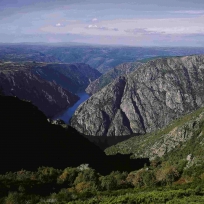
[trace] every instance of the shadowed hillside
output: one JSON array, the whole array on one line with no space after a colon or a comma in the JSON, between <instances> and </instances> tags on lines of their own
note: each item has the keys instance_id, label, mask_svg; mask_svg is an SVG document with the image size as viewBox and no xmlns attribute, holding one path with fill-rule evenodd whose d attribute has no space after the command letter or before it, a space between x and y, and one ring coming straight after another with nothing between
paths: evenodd
<instances>
[{"instance_id":1,"label":"shadowed hillside","mask_svg":"<svg viewBox=\"0 0 204 204\"><path fill-rule=\"evenodd\" d=\"M125 171L124 170L130 171L137 168L141 168L145 163L148 163L148 159L140 160L131 160L126 156L116 156L107 157L104 152L77 132L74 128L66 125L55 125L48 122L46 116L33 105L30 102L22 101L14 97L0 96L0 121L1 125L0 130L0 153L1 173L8 171L16 171L22 169L31 170L35 170L40 166L50 166L62 169L68 166L78 166L86 163L98 171L105 174L110 172L114 169Z\"/></svg>"}]
</instances>

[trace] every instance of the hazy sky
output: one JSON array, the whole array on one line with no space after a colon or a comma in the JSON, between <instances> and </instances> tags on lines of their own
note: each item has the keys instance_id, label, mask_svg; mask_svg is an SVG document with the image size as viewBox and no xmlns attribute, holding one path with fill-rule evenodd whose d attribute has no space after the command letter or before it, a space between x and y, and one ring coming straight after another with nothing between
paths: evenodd
<instances>
[{"instance_id":1,"label":"hazy sky","mask_svg":"<svg viewBox=\"0 0 204 204\"><path fill-rule=\"evenodd\" d=\"M75 42L101 44L119 44L137 46L204 46L204 0L102 0L18 0L0 0L0 42Z\"/></svg>"}]
</instances>

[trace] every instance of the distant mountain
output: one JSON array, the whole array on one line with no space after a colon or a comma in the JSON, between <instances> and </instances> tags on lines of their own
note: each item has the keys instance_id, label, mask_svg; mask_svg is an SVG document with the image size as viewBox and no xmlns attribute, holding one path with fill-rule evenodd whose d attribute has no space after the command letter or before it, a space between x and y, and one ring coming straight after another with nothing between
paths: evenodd
<instances>
[{"instance_id":1,"label":"distant mountain","mask_svg":"<svg viewBox=\"0 0 204 204\"><path fill-rule=\"evenodd\" d=\"M100 77L94 81L90 83L88 87L86 88L86 92L91 95L97 92L110 83L115 79L120 76L125 75L137 69L138 66L142 64L143 63L137 62L128 62L119 65L109 71L105 73Z\"/></svg>"},{"instance_id":2,"label":"distant mountain","mask_svg":"<svg viewBox=\"0 0 204 204\"><path fill-rule=\"evenodd\" d=\"M97 92L110 83L115 79L120 76L129 74L129 73L134 71L142 64L155 59L160 58L166 58L166 56L163 56L159 57L152 57L136 61L137 62L129 62L123 63L111 69L98 78L89 84L85 91L90 95L92 95Z\"/></svg>"},{"instance_id":3,"label":"distant mountain","mask_svg":"<svg viewBox=\"0 0 204 204\"><path fill-rule=\"evenodd\" d=\"M104 73L122 63L129 62L134 62L139 60L143 60L148 58L152 58L160 56L183 56L195 54L204 54L204 48L198 48L178 47L174 48L164 47L138 47L116 46L100 46L65 44L53 44L39 43L37 44L0 44L0 60L9 61L19 62L28 61L47 62L64 63L85 63L96 69L102 73Z\"/></svg>"},{"instance_id":4,"label":"distant mountain","mask_svg":"<svg viewBox=\"0 0 204 204\"><path fill-rule=\"evenodd\" d=\"M118 78L113 82L105 87L100 91L93 95L77 109L71 120L71 125L83 134L95 136L116 136L136 134L143 134L154 131L167 125L174 119L199 108L203 106L204 100L204 55L198 55L196 56L175 57L152 60L144 64L128 75Z\"/></svg>"},{"instance_id":5,"label":"distant mountain","mask_svg":"<svg viewBox=\"0 0 204 204\"><path fill-rule=\"evenodd\" d=\"M19 98L29 100L39 107L48 117L52 117L63 110L73 105L73 104L80 98L72 93L83 92L90 82L102 75L97 70L92 68L88 65L81 63L70 64L54 63L23 62L2 62L0 65L0 85L6 96L7 95L18 96Z\"/></svg>"},{"instance_id":6,"label":"distant mountain","mask_svg":"<svg viewBox=\"0 0 204 204\"><path fill-rule=\"evenodd\" d=\"M63 110L73 105L79 98L79 97L75 95L53 82L45 80L40 77L32 72L33 64L31 63L0 63L0 86L2 94L10 96L16 96L22 99L28 100L35 104L39 109L45 113L47 117L52 117Z\"/></svg>"},{"instance_id":7,"label":"distant mountain","mask_svg":"<svg viewBox=\"0 0 204 204\"><path fill-rule=\"evenodd\" d=\"M102 75L101 74L101 73L95 69L91 68L89 65L82 63L67 64L55 63L44 64L40 63L33 63L32 69L32 73L33 73L44 79L48 81L54 81L59 85L73 93L82 92L84 92L85 88L93 81Z\"/></svg>"}]
</instances>

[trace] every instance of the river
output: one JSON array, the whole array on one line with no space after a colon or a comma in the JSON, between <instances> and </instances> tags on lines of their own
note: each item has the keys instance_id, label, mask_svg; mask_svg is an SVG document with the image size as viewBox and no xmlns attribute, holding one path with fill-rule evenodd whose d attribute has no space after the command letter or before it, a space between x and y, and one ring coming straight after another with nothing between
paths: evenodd
<instances>
[{"instance_id":1,"label":"river","mask_svg":"<svg viewBox=\"0 0 204 204\"><path fill-rule=\"evenodd\" d=\"M85 101L90 97L86 92L82 92L82 93L75 94L78 95L80 98L73 106L69 108L59 115L53 118L54 120L59 119L63 120L66 124L69 124L69 121L72 116L77 108L78 108L79 105Z\"/></svg>"}]
</instances>

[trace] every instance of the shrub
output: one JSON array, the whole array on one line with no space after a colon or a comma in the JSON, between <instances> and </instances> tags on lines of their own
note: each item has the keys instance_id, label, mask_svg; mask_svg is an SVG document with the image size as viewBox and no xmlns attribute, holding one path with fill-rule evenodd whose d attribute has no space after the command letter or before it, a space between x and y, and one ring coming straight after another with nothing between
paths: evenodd
<instances>
[{"instance_id":1,"label":"shrub","mask_svg":"<svg viewBox=\"0 0 204 204\"><path fill-rule=\"evenodd\" d=\"M112 174L109 175L100 177L101 186L103 190L113 190L117 189L117 180L114 175L110 175Z\"/></svg>"},{"instance_id":2,"label":"shrub","mask_svg":"<svg viewBox=\"0 0 204 204\"><path fill-rule=\"evenodd\" d=\"M180 175L177 169L173 166L169 164L164 164L161 168L156 171L156 181L160 183L162 185L171 185L175 180L179 178Z\"/></svg>"},{"instance_id":3,"label":"shrub","mask_svg":"<svg viewBox=\"0 0 204 204\"><path fill-rule=\"evenodd\" d=\"M75 168L67 167L69 168L64 169L64 172L63 170L62 174L59 175L57 179L57 183L62 184L66 184L70 187L73 186L75 180L78 175L78 170Z\"/></svg>"}]
</instances>

